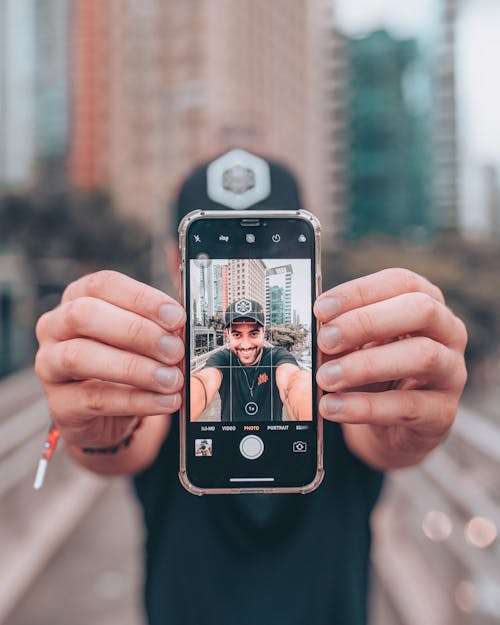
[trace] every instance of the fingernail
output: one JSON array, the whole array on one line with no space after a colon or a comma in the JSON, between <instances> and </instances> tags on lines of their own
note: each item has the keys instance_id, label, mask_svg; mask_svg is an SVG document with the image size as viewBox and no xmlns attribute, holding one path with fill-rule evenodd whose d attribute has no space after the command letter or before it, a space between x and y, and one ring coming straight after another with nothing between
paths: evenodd
<instances>
[{"instance_id":1,"label":"fingernail","mask_svg":"<svg viewBox=\"0 0 500 625\"><path fill-rule=\"evenodd\" d=\"M320 411L323 416L332 415L339 413L343 410L344 404L343 400L339 398L334 396L329 395L327 396L323 396L320 401Z\"/></svg>"},{"instance_id":2,"label":"fingernail","mask_svg":"<svg viewBox=\"0 0 500 625\"><path fill-rule=\"evenodd\" d=\"M319 339L323 347L328 350L334 349L340 342L340 332L338 328L330 326L326 326L321 328L319 334Z\"/></svg>"},{"instance_id":3,"label":"fingernail","mask_svg":"<svg viewBox=\"0 0 500 625\"><path fill-rule=\"evenodd\" d=\"M156 394L155 398L158 404L168 409L174 409L178 405L179 395L177 394L172 395L168 395Z\"/></svg>"},{"instance_id":4,"label":"fingernail","mask_svg":"<svg viewBox=\"0 0 500 625\"><path fill-rule=\"evenodd\" d=\"M327 296L316 301L316 308L320 318L323 320L328 320L336 316L340 311L340 303L338 299L333 297Z\"/></svg>"},{"instance_id":5,"label":"fingernail","mask_svg":"<svg viewBox=\"0 0 500 625\"><path fill-rule=\"evenodd\" d=\"M180 358L182 354L182 349L183 345L182 341L177 337L168 335L164 335L160 340L159 345L159 349L161 353L170 358Z\"/></svg>"},{"instance_id":6,"label":"fingernail","mask_svg":"<svg viewBox=\"0 0 500 625\"><path fill-rule=\"evenodd\" d=\"M166 304L160 308L159 315L160 319L167 327L174 328L178 326L183 320L185 315L184 311L180 306L173 304Z\"/></svg>"},{"instance_id":7,"label":"fingernail","mask_svg":"<svg viewBox=\"0 0 500 625\"><path fill-rule=\"evenodd\" d=\"M341 365L335 364L331 365L327 364L321 367L318 371L317 378L319 386L325 390L329 390L342 379L343 371Z\"/></svg>"},{"instance_id":8,"label":"fingernail","mask_svg":"<svg viewBox=\"0 0 500 625\"><path fill-rule=\"evenodd\" d=\"M179 381L179 372L176 368L172 368L160 367L156 372L155 378L157 382L163 386L168 387L176 387Z\"/></svg>"}]
</instances>

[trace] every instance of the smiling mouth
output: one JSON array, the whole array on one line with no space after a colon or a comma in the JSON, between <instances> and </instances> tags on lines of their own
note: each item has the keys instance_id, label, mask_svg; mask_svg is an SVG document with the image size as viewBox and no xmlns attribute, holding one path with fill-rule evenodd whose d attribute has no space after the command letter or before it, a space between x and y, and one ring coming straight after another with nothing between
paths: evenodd
<instances>
[{"instance_id":1,"label":"smiling mouth","mask_svg":"<svg viewBox=\"0 0 500 625\"><path fill-rule=\"evenodd\" d=\"M240 348L236 349L236 353L239 359L245 359L246 362L249 356L253 358L249 364L253 364L258 358L259 354L259 348L256 347L252 348L244 348L246 349Z\"/></svg>"},{"instance_id":2,"label":"smiling mouth","mask_svg":"<svg viewBox=\"0 0 500 625\"><path fill-rule=\"evenodd\" d=\"M239 349L237 352L238 356L246 359L250 356L254 356L256 357L257 350L254 348L246 350Z\"/></svg>"}]
</instances>

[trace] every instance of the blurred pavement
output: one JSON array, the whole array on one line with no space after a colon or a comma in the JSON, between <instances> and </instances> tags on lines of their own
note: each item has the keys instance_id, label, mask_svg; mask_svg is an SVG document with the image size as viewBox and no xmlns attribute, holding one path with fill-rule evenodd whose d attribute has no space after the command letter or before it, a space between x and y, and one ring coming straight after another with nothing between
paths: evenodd
<instances>
[{"instance_id":1,"label":"blurred pavement","mask_svg":"<svg viewBox=\"0 0 500 625\"><path fill-rule=\"evenodd\" d=\"M141 587L142 583L140 513L129 491L128 483L121 479L113 479L88 511L68 539L56 553L11 615L5 620L4 625L144 625L141 604Z\"/></svg>"}]
</instances>

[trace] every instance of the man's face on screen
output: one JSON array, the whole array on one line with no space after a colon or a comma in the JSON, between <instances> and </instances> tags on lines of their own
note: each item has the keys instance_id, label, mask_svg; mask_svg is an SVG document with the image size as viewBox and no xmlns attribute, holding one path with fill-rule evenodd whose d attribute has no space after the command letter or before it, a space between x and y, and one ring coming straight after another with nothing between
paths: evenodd
<instances>
[{"instance_id":1,"label":"man's face on screen","mask_svg":"<svg viewBox=\"0 0 500 625\"><path fill-rule=\"evenodd\" d=\"M264 328L255 322L234 322L227 330L228 337L231 349L239 359L240 363L246 366L252 365L258 361L261 355L264 339Z\"/></svg>"}]
</instances>

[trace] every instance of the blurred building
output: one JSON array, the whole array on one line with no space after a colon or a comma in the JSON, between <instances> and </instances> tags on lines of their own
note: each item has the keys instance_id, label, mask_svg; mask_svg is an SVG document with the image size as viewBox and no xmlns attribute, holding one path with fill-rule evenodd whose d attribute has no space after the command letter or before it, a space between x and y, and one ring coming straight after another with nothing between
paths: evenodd
<instances>
[{"instance_id":1,"label":"blurred building","mask_svg":"<svg viewBox=\"0 0 500 625\"><path fill-rule=\"evenodd\" d=\"M344 176L347 183L346 198L346 235L357 238L372 232L382 232L397 236L424 236L441 229L456 228L458 221L458 187L455 100L455 73L454 69L456 4L455 0L435 0L431 30L415 33L415 37L403 38L385 30L379 30L356 37L344 37L347 106L344 117L346 140L344 147L348 168Z\"/></svg>"},{"instance_id":2,"label":"blurred building","mask_svg":"<svg viewBox=\"0 0 500 625\"><path fill-rule=\"evenodd\" d=\"M332 5L325 0L306 1L222 0L121 1L75 0L73 16L73 100L70 163L71 181L80 188L104 187L110 189L120 211L136 214L158 226L182 176L200 159L210 158L231 147L239 146L281 159L300 175L307 207L319 214L328 233L333 229L331 123L327 93L331 93L327 46L331 45Z\"/></svg>"},{"instance_id":3,"label":"blurred building","mask_svg":"<svg viewBox=\"0 0 500 625\"><path fill-rule=\"evenodd\" d=\"M68 144L70 63L69 54L69 30L71 11L71 4L66 0L36 0L34 13L35 25L35 131L36 173L37 179L49 184L52 189L64 186L66 179L66 163Z\"/></svg>"},{"instance_id":4,"label":"blurred building","mask_svg":"<svg viewBox=\"0 0 500 625\"><path fill-rule=\"evenodd\" d=\"M456 98L456 72L455 68L456 58L455 40L457 13L463 0L434 0L436 7L435 33L432 39L424 43L427 47L426 51L430 70L432 101L431 113L432 121L432 170L433 170L431 203L435 222L440 228L457 229L459 221L459 183L457 139Z\"/></svg>"},{"instance_id":5,"label":"blurred building","mask_svg":"<svg viewBox=\"0 0 500 625\"><path fill-rule=\"evenodd\" d=\"M358 39L348 41L350 74L348 85L349 105L348 121L350 141L350 165L348 175L350 186L349 234L356 238L376 230L400 236L407 228L429 225L433 219L430 210L430 152L429 113L414 108L405 89L405 81L414 77L410 75L419 72L422 61L416 40L397 40L383 30Z\"/></svg>"},{"instance_id":6,"label":"blurred building","mask_svg":"<svg viewBox=\"0 0 500 625\"><path fill-rule=\"evenodd\" d=\"M487 212L487 230L490 237L500 241L500 181L499 168L491 164L483 166L483 175L485 194L485 201Z\"/></svg>"},{"instance_id":7,"label":"blurred building","mask_svg":"<svg viewBox=\"0 0 500 625\"><path fill-rule=\"evenodd\" d=\"M0 5L0 138L0 185L11 188L28 187L40 179L54 187L54 183L64 184L65 161L67 156L69 72L69 53L68 30L71 4L65 0L1 0Z\"/></svg>"},{"instance_id":8,"label":"blurred building","mask_svg":"<svg viewBox=\"0 0 500 625\"><path fill-rule=\"evenodd\" d=\"M35 150L34 135L34 0L2 0L0 6L0 186L7 187L25 186L33 182Z\"/></svg>"}]
</instances>

